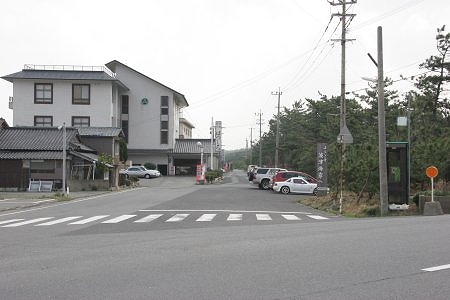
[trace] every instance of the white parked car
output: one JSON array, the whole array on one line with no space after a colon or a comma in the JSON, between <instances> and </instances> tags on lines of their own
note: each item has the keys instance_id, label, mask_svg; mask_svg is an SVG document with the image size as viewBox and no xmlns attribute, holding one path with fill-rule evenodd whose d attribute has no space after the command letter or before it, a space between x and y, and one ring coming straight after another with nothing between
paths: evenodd
<instances>
[{"instance_id":1,"label":"white parked car","mask_svg":"<svg viewBox=\"0 0 450 300\"><path fill-rule=\"evenodd\" d=\"M275 182L273 186L273 190L277 192L280 192L284 194L294 193L298 193L311 194L316 195L317 193L317 183L311 183L306 180L302 177L291 177L291 178L285 181L279 182Z\"/></svg>"},{"instance_id":2,"label":"white parked car","mask_svg":"<svg viewBox=\"0 0 450 300\"><path fill-rule=\"evenodd\" d=\"M131 167L119 171L120 174L125 174L129 176L134 176L142 178L147 178L147 179L161 176L160 172L157 170L146 169L144 166L131 166Z\"/></svg>"}]
</instances>

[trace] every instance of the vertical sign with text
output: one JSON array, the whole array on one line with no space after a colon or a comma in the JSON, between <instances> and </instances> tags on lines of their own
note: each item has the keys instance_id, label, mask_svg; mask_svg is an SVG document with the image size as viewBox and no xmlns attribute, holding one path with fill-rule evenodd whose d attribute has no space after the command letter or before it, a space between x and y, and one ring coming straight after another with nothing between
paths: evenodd
<instances>
[{"instance_id":1,"label":"vertical sign with text","mask_svg":"<svg viewBox=\"0 0 450 300\"><path fill-rule=\"evenodd\" d=\"M325 143L318 143L317 146L317 176L318 182L319 180L318 186L325 187L328 185L327 180L327 175L328 171L327 164L328 153L327 148L327 144Z\"/></svg>"}]
</instances>

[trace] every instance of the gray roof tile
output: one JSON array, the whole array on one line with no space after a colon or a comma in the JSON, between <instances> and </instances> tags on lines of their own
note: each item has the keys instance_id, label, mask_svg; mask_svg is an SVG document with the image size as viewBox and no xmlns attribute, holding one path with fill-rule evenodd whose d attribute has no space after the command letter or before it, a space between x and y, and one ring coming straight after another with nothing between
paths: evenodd
<instances>
[{"instance_id":1,"label":"gray roof tile","mask_svg":"<svg viewBox=\"0 0 450 300\"><path fill-rule=\"evenodd\" d=\"M174 147L172 153L201 153L201 149L197 144L197 142L201 142L203 146L204 153L211 153L211 140L209 139L176 139ZM215 149L213 149L213 154L215 151Z\"/></svg>"}]
</instances>

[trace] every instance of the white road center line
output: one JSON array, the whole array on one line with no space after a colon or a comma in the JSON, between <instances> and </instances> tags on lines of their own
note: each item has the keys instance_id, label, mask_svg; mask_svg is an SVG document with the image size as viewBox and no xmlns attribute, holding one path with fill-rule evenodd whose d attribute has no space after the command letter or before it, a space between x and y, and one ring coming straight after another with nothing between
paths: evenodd
<instances>
[{"instance_id":1,"label":"white road center line","mask_svg":"<svg viewBox=\"0 0 450 300\"><path fill-rule=\"evenodd\" d=\"M162 214L151 214L147 216L142 218L135 221L133 222L138 223L147 223L159 218L160 217L164 215Z\"/></svg>"},{"instance_id":2,"label":"white road center line","mask_svg":"<svg viewBox=\"0 0 450 300\"><path fill-rule=\"evenodd\" d=\"M329 218L327 218L322 216L316 215L307 215L308 217L316 220L325 220Z\"/></svg>"},{"instance_id":3,"label":"white road center line","mask_svg":"<svg viewBox=\"0 0 450 300\"><path fill-rule=\"evenodd\" d=\"M187 216L188 218L189 214L177 214L165 221L166 222L178 222L184 220Z\"/></svg>"},{"instance_id":4,"label":"white road center line","mask_svg":"<svg viewBox=\"0 0 450 300\"><path fill-rule=\"evenodd\" d=\"M54 218L52 217L42 217L44 218L39 218L26 221L10 224L1 227L16 227L31 224L36 223L47 220Z\"/></svg>"},{"instance_id":5,"label":"white road center line","mask_svg":"<svg viewBox=\"0 0 450 300\"><path fill-rule=\"evenodd\" d=\"M269 221L273 219L269 216L271 215L265 214L256 214L256 219L260 221Z\"/></svg>"},{"instance_id":6,"label":"white road center line","mask_svg":"<svg viewBox=\"0 0 450 300\"><path fill-rule=\"evenodd\" d=\"M53 225L70 221L76 219L83 217L81 216L70 216L72 217L68 217L55 220L39 224L33 226L48 226Z\"/></svg>"},{"instance_id":7,"label":"white road center line","mask_svg":"<svg viewBox=\"0 0 450 300\"><path fill-rule=\"evenodd\" d=\"M450 269L450 264L446 264L446 265L437 266L428 268L422 269L422 271L432 272L437 271L448 269Z\"/></svg>"},{"instance_id":8,"label":"white road center line","mask_svg":"<svg viewBox=\"0 0 450 300\"><path fill-rule=\"evenodd\" d=\"M295 215L286 215L284 214L281 216L287 220L292 221L297 220L301 220L300 218Z\"/></svg>"},{"instance_id":9,"label":"white road center line","mask_svg":"<svg viewBox=\"0 0 450 300\"><path fill-rule=\"evenodd\" d=\"M3 224L11 223L21 221L25 219L11 219L9 220L2 221L1 220L0 225Z\"/></svg>"},{"instance_id":10,"label":"white road center line","mask_svg":"<svg viewBox=\"0 0 450 300\"><path fill-rule=\"evenodd\" d=\"M99 215L95 216L84 219L67 224L69 225L81 225L101 219L108 217L110 216L108 215Z\"/></svg>"},{"instance_id":11,"label":"white road center line","mask_svg":"<svg viewBox=\"0 0 450 300\"><path fill-rule=\"evenodd\" d=\"M227 221L238 221L242 220L242 214L230 214L227 219Z\"/></svg>"},{"instance_id":12,"label":"white road center line","mask_svg":"<svg viewBox=\"0 0 450 300\"><path fill-rule=\"evenodd\" d=\"M205 222L212 221L217 214L204 214L195 221L199 222Z\"/></svg>"},{"instance_id":13,"label":"white road center line","mask_svg":"<svg viewBox=\"0 0 450 300\"><path fill-rule=\"evenodd\" d=\"M137 215L121 215L121 216L111 219L101 222L101 223L110 224L114 223L118 223L125 220L129 219L136 216Z\"/></svg>"}]
</instances>

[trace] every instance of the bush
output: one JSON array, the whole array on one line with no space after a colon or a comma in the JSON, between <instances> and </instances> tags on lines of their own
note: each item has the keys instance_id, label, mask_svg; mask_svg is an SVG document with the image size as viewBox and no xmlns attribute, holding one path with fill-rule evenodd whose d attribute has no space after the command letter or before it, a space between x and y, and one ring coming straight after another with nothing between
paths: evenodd
<instances>
[{"instance_id":1,"label":"bush","mask_svg":"<svg viewBox=\"0 0 450 300\"><path fill-rule=\"evenodd\" d=\"M156 165L152 163L148 162L144 164L144 167L147 169L153 170L156 169Z\"/></svg>"},{"instance_id":2,"label":"bush","mask_svg":"<svg viewBox=\"0 0 450 300\"><path fill-rule=\"evenodd\" d=\"M218 178L224 177L223 176L223 171L221 170L208 170L205 175L206 180L208 183L212 183L213 182Z\"/></svg>"}]
</instances>

